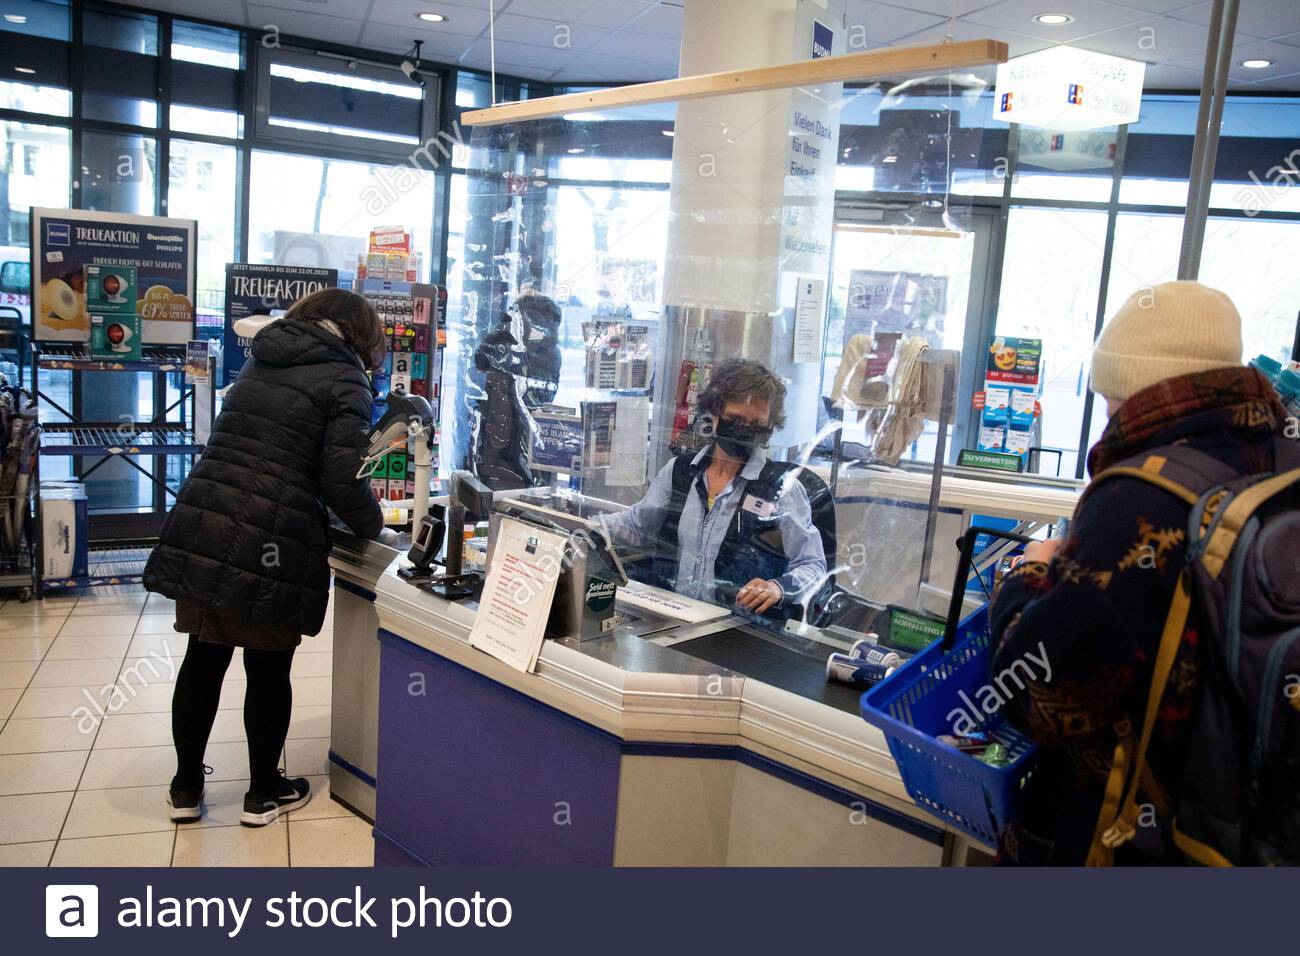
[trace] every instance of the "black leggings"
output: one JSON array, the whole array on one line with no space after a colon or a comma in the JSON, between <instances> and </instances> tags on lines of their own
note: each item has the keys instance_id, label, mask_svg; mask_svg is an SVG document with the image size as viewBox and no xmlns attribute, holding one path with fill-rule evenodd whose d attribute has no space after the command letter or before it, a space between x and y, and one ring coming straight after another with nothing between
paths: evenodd
<instances>
[{"instance_id":1,"label":"black leggings","mask_svg":"<svg viewBox=\"0 0 1300 956\"><path fill-rule=\"evenodd\" d=\"M260 796L272 796L278 791L280 775L279 764L289 727L292 703L290 672L294 649L269 651L244 648L243 659L247 682L243 713L249 754L250 790ZM197 790L203 786L205 749L218 708L222 683L235 649L230 646L200 641L192 634L177 679L172 704L172 729L177 758L176 786Z\"/></svg>"}]
</instances>

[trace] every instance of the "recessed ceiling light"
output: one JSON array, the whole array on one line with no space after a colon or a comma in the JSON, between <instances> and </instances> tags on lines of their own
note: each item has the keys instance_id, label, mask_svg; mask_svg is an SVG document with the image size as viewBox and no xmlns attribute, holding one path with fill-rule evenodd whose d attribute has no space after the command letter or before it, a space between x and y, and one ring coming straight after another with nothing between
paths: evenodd
<instances>
[{"instance_id":1,"label":"recessed ceiling light","mask_svg":"<svg viewBox=\"0 0 1300 956\"><path fill-rule=\"evenodd\" d=\"M1265 69L1274 65L1274 61L1267 59L1248 59L1241 62L1241 66L1248 69Z\"/></svg>"},{"instance_id":2,"label":"recessed ceiling light","mask_svg":"<svg viewBox=\"0 0 1300 956\"><path fill-rule=\"evenodd\" d=\"M417 13L417 18L422 21L432 23L441 23L447 21L447 17L441 14L432 12Z\"/></svg>"},{"instance_id":3,"label":"recessed ceiling light","mask_svg":"<svg viewBox=\"0 0 1300 956\"><path fill-rule=\"evenodd\" d=\"M14 68L16 72L23 74L32 75L36 73L36 69L25 67L19 66L15 66Z\"/></svg>"},{"instance_id":4,"label":"recessed ceiling light","mask_svg":"<svg viewBox=\"0 0 1300 956\"><path fill-rule=\"evenodd\" d=\"M4 20L10 23L17 24L21 24L26 23L28 19L27 16L18 14L4 14Z\"/></svg>"},{"instance_id":5,"label":"recessed ceiling light","mask_svg":"<svg viewBox=\"0 0 1300 956\"><path fill-rule=\"evenodd\" d=\"M1072 15L1061 13L1044 13L1034 16L1034 21L1042 25L1055 26L1068 24L1075 21Z\"/></svg>"}]
</instances>

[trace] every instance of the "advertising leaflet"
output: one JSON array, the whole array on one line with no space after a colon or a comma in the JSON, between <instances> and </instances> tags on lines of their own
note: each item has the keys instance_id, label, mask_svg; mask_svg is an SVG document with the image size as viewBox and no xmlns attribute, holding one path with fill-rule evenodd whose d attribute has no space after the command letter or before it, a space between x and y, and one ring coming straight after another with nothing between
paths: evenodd
<instances>
[{"instance_id":1,"label":"advertising leaflet","mask_svg":"<svg viewBox=\"0 0 1300 956\"><path fill-rule=\"evenodd\" d=\"M574 409L557 406L544 406L532 413L536 428L535 437L529 456L530 470L561 474L581 474L584 434L583 419Z\"/></svg>"}]
</instances>

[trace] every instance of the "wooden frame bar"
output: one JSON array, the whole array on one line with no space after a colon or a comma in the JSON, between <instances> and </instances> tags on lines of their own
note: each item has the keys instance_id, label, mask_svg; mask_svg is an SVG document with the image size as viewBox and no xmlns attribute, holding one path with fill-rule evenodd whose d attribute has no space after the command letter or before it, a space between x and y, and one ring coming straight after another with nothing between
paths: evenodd
<instances>
[{"instance_id":1,"label":"wooden frame bar","mask_svg":"<svg viewBox=\"0 0 1300 956\"><path fill-rule=\"evenodd\" d=\"M1006 62L1009 50L1004 42L987 39L922 46L894 47L765 67L698 75L503 104L462 114L460 126L487 126L559 116L567 113L605 110L718 95L804 86L811 84L869 80L972 68Z\"/></svg>"}]
</instances>

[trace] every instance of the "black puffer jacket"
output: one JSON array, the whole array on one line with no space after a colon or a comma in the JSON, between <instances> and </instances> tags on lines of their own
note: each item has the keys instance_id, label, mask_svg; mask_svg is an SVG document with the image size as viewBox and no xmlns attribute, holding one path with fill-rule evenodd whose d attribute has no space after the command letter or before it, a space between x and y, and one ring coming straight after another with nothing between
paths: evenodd
<instances>
[{"instance_id":1,"label":"black puffer jacket","mask_svg":"<svg viewBox=\"0 0 1300 956\"><path fill-rule=\"evenodd\" d=\"M227 395L206 449L182 488L144 572L145 588L249 625L316 634L322 628L329 587L327 505L357 534L374 539L382 530L382 514L366 480L355 477L366 450L372 400L370 384L359 360L341 339L310 321L279 321L262 330L253 340L251 356Z\"/></svg>"}]
</instances>

